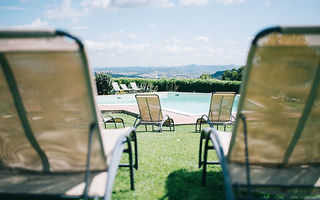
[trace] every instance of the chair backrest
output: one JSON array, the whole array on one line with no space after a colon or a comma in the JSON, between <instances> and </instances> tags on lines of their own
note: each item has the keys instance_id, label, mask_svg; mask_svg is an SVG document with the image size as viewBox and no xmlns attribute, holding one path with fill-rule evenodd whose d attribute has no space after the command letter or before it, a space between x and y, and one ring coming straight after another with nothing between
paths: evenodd
<instances>
[{"instance_id":1,"label":"chair backrest","mask_svg":"<svg viewBox=\"0 0 320 200\"><path fill-rule=\"evenodd\" d=\"M121 90L117 82L112 82L113 89L116 91L121 91Z\"/></svg>"},{"instance_id":2,"label":"chair backrest","mask_svg":"<svg viewBox=\"0 0 320 200\"><path fill-rule=\"evenodd\" d=\"M162 121L163 117L161 107L159 96L156 94L137 94L135 95L139 110L141 118L142 121L155 122L157 122Z\"/></svg>"},{"instance_id":3,"label":"chair backrest","mask_svg":"<svg viewBox=\"0 0 320 200\"><path fill-rule=\"evenodd\" d=\"M133 90L140 90L140 87L139 89L135 82L130 82L130 85Z\"/></svg>"},{"instance_id":4,"label":"chair backrest","mask_svg":"<svg viewBox=\"0 0 320 200\"><path fill-rule=\"evenodd\" d=\"M103 152L92 86L86 56L81 42L72 36L60 31L0 31L0 38L0 138L0 168L5 168L52 172L84 171L86 166L89 132L90 127L95 127L92 140L92 146L91 169L97 170L106 169L106 158Z\"/></svg>"},{"instance_id":5,"label":"chair backrest","mask_svg":"<svg viewBox=\"0 0 320 200\"><path fill-rule=\"evenodd\" d=\"M212 94L208 117L211 122L226 122L231 121L232 111L233 104L236 93L232 92L218 92Z\"/></svg>"},{"instance_id":6,"label":"chair backrest","mask_svg":"<svg viewBox=\"0 0 320 200\"><path fill-rule=\"evenodd\" d=\"M266 30L258 34L252 43L247 62L246 73L242 84L240 100L238 106L238 114L229 149L227 158L229 162L234 182L246 184L246 177L240 178L238 166L246 163L245 141L247 141L249 163L251 171L250 176L253 184L285 185L302 185L309 186L320 185L319 177L320 167L320 59L320 27L306 27L300 28L279 27ZM272 171L266 176L267 166ZM243 115L245 120L240 120Z\"/></svg>"}]
</instances>

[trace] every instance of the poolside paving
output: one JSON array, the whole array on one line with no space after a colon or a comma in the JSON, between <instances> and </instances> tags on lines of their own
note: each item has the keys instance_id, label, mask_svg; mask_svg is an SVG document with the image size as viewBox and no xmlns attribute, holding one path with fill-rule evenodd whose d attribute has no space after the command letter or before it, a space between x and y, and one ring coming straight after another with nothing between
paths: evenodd
<instances>
[{"instance_id":1,"label":"poolside paving","mask_svg":"<svg viewBox=\"0 0 320 200\"><path fill-rule=\"evenodd\" d=\"M200 115L189 115L182 113L175 112L164 109L163 110L163 115L169 115L174 121L176 125L193 124L195 124L196 120L202 116ZM102 113L105 112L122 112L133 115L134 116L138 116L139 114L138 106L136 105L98 105Z\"/></svg>"}]
</instances>

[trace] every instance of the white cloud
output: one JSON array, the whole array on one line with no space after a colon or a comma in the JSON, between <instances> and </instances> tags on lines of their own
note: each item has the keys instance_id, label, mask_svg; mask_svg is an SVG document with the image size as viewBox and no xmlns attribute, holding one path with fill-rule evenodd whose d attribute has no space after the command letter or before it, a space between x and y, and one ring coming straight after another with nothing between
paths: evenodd
<instances>
[{"instance_id":1,"label":"white cloud","mask_svg":"<svg viewBox=\"0 0 320 200\"><path fill-rule=\"evenodd\" d=\"M71 27L72 29L81 30L85 30L92 29L90 27L86 26L75 26Z\"/></svg>"},{"instance_id":2,"label":"white cloud","mask_svg":"<svg viewBox=\"0 0 320 200\"><path fill-rule=\"evenodd\" d=\"M175 7L175 3L174 5L170 0L115 0L111 3L116 7L138 7L149 6L161 8L170 8Z\"/></svg>"},{"instance_id":3,"label":"white cloud","mask_svg":"<svg viewBox=\"0 0 320 200\"><path fill-rule=\"evenodd\" d=\"M157 23L153 23L149 24L150 27L154 27L158 25Z\"/></svg>"},{"instance_id":4,"label":"white cloud","mask_svg":"<svg viewBox=\"0 0 320 200\"><path fill-rule=\"evenodd\" d=\"M22 7L8 6L0 6L0 9L3 10L24 10L26 9Z\"/></svg>"},{"instance_id":5,"label":"white cloud","mask_svg":"<svg viewBox=\"0 0 320 200\"><path fill-rule=\"evenodd\" d=\"M97 51L102 50L106 48L106 45L102 42L96 42L88 40L85 40L84 43L86 47L90 50L94 50L92 51L99 50Z\"/></svg>"},{"instance_id":6,"label":"white cloud","mask_svg":"<svg viewBox=\"0 0 320 200\"><path fill-rule=\"evenodd\" d=\"M146 49L150 47L150 44L146 43L137 43L127 44L121 41L98 42L88 40L87 39L84 43L87 48L92 51L102 51L107 53L105 54L110 53L123 54L131 52L132 53L141 53L145 51Z\"/></svg>"},{"instance_id":7,"label":"white cloud","mask_svg":"<svg viewBox=\"0 0 320 200\"><path fill-rule=\"evenodd\" d=\"M180 47L178 46L166 46L165 45L164 50L170 53L175 53L180 51Z\"/></svg>"},{"instance_id":8,"label":"white cloud","mask_svg":"<svg viewBox=\"0 0 320 200\"><path fill-rule=\"evenodd\" d=\"M217 3L221 3L226 5L237 4L243 3L245 0L216 0Z\"/></svg>"},{"instance_id":9,"label":"white cloud","mask_svg":"<svg viewBox=\"0 0 320 200\"><path fill-rule=\"evenodd\" d=\"M271 6L271 0L266 0L264 3L265 6Z\"/></svg>"},{"instance_id":10,"label":"white cloud","mask_svg":"<svg viewBox=\"0 0 320 200\"><path fill-rule=\"evenodd\" d=\"M80 18L88 14L88 9L85 9L81 11L71 7L72 0L63 0L63 1L60 7L48 10L45 14L45 17L48 19L71 19L75 22L79 21Z\"/></svg>"},{"instance_id":11,"label":"white cloud","mask_svg":"<svg viewBox=\"0 0 320 200\"><path fill-rule=\"evenodd\" d=\"M210 42L210 38L205 36L198 36L194 38L194 41L198 42L202 42L206 43Z\"/></svg>"},{"instance_id":12,"label":"white cloud","mask_svg":"<svg viewBox=\"0 0 320 200\"><path fill-rule=\"evenodd\" d=\"M49 26L47 21L42 21L38 18L35 19L35 20L31 22L31 24L20 25L14 26L14 28L23 29L41 29L50 28L50 26Z\"/></svg>"},{"instance_id":13,"label":"white cloud","mask_svg":"<svg viewBox=\"0 0 320 200\"><path fill-rule=\"evenodd\" d=\"M171 37L170 38L168 41L170 43L178 44L182 42L181 41L179 38L173 36Z\"/></svg>"},{"instance_id":14,"label":"white cloud","mask_svg":"<svg viewBox=\"0 0 320 200\"><path fill-rule=\"evenodd\" d=\"M226 45L233 45L238 43L238 42L232 39L225 39L227 40L222 40L222 43Z\"/></svg>"},{"instance_id":15,"label":"white cloud","mask_svg":"<svg viewBox=\"0 0 320 200\"><path fill-rule=\"evenodd\" d=\"M180 4L184 6L203 6L208 4L209 0L180 0Z\"/></svg>"},{"instance_id":16,"label":"white cloud","mask_svg":"<svg viewBox=\"0 0 320 200\"><path fill-rule=\"evenodd\" d=\"M83 0L81 3L82 6L88 6L88 5L95 8L107 8L110 4L110 0Z\"/></svg>"}]
</instances>

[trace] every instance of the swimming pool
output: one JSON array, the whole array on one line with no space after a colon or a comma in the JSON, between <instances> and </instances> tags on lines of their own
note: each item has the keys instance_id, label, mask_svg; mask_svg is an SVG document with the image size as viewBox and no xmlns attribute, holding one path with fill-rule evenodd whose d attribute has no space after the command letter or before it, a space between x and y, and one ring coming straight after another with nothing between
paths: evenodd
<instances>
[{"instance_id":1,"label":"swimming pool","mask_svg":"<svg viewBox=\"0 0 320 200\"><path fill-rule=\"evenodd\" d=\"M211 98L211 93L198 93L176 92L157 92L158 96L159 95L162 108L168 110L186 114L191 115L208 114L209 107ZM97 103L103 105L136 105L135 94L124 94L122 95L103 95L97 96ZM232 112L236 112L238 104L239 96L237 95L235 99Z\"/></svg>"}]
</instances>

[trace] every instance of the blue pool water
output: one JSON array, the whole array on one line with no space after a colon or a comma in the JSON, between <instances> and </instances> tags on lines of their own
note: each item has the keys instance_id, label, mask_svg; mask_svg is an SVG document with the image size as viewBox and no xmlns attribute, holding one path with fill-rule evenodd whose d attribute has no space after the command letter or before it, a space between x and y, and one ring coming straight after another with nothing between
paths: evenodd
<instances>
[{"instance_id":1,"label":"blue pool water","mask_svg":"<svg viewBox=\"0 0 320 200\"><path fill-rule=\"evenodd\" d=\"M208 114L209 107L211 98L211 93L196 93L174 92L157 92L160 98L161 105L163 109L174 111L191 115L204 114ZM126 94L122 95L109 95L97 96L97 100L98 104L105 104L116 105L114 104L123 105L132 105L136 104L135 94ZM236 112L238 104L239 96L237 95L235 99L232 112Z\"/></svg>"}]
</instances>

